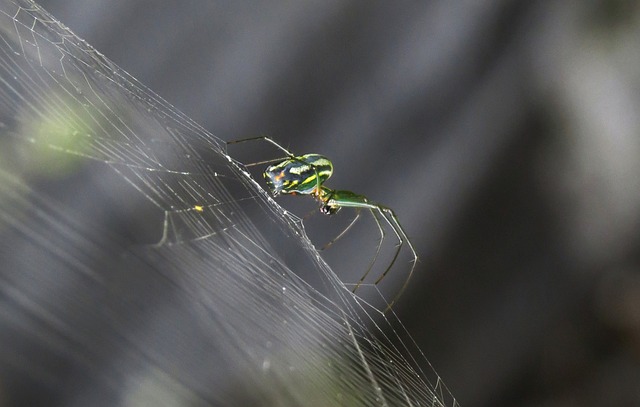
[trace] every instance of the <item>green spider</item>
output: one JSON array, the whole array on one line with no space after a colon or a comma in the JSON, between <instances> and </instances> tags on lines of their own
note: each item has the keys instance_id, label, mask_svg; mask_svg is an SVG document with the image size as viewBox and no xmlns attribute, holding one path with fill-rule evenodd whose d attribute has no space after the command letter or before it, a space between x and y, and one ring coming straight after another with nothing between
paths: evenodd
<instances>
[{"instance_id":1,"label":"green spider","mask_svg":"<svg viewBox=\"0 0 640 407\"><path fill-rule=\"evenodd\" d=\"M327 187L323 184L333 174L333 164L327 157L317 154L306 154L297 156L292 153L267 136L262 136L226 142L230 144L261 140L268 142L285 153L287 157L253 163L246 166L251 166L278 162L266 168L263 174L267 185L274 197L280 194L303 195L310 195L320 203L320 212L326 215L332 215L338 212L343 207L356 209L356 215L344 230L321 249L326 249L343 236L359 220L361 209L368 209L372 215L379 229L380 237L375 254L366 271L352 290L354 294L368 275L376 261L386 233L380 221L380 216L384 219L394 232L398 240L395 253L390 263L383 273L374 281L376 285L385 277L392 268L400 253L402 246L406 243L413 256L411 269L402 287L384 311L386 313L394 304L406 288L414 270L417 260L417 254L405 231L400 224L394 211L390 208L371 201L365 196L346 190L334 190Z\"/></svg>"}]
</instances>

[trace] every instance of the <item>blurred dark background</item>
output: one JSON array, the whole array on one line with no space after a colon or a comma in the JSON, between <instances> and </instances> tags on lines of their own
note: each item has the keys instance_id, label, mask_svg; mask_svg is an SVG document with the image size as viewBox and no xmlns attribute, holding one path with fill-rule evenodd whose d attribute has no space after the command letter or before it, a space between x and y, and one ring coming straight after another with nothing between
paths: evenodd
<instances>
[{"instance_id":1,"label":"blurred dark background","mask_svg":"<svg viewBox=\"0 0 640 407\"><path fill-rule=\"evenodd\" d=\"M638 226L640 210L640 146L638 110L640 103L640 7L635 1L446 1L369 3L349 1L307 2L260 2L84 0L46 0L39 3L91 45L214 134L226 140L267 133L296 152L316 151L333 158L336 170L331 186L357 190L395 209L421 255L415 277L395 311L462 406L640 406L640 291Z\"/></svg>"}]
</instances>

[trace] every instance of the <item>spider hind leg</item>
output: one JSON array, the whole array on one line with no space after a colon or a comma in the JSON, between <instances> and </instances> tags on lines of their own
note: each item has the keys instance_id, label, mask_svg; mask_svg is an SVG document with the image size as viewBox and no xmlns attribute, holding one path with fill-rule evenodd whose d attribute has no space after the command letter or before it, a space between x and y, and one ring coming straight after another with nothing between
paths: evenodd
<instances>
[{"instance_id":1,"label":"spider hind leg","mask_svg":"<svg viewBox=\"0 0 640 407\"><path fill-rule=\"evenodd\" d=\"M367 269L355 286L351 292L355 293L367 277L372 269L376 261L381 250L382 244L384 240L385 236L385 232L383 227L377 214L373 209L369 209L369 210L375 221L379 231L380 237L376 249L374 256L370 262ZM374 283L377 284L378 280Z\"/></svg>"},{"instance_id":2,"label":"spider hind leg","mask_svg":"<svg viewBox=\"0 0 640 407\"><path fill-rule=\"evenodd\" d=\"M414 271L418 258L417 254L413 245L409 239L406 233L400 224L397 217L392 209L383 206L379 206L378 211L384 218L391 227L396 235L398 242L397 249L393 258L390 264L387 268L374 283L376 285L386 276L393 266L398 257L403 246L406 244L410 250L413 257L411 261L411 268L403 284L391 301L388 303L384 313L387 313L393 306L403 293L407 287Z\"/></svg>"}]
</instances>

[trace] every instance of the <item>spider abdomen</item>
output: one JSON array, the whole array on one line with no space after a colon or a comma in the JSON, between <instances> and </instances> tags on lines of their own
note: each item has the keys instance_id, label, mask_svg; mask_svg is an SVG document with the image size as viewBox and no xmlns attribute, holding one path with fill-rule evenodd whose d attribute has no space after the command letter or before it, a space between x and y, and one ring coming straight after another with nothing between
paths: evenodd
<instances>
[{"instance_id":1,"label":"spider abdomen","mask_svg":"<svg viewBox=\"0 0 640 407\"><path fill-rule=\"evenodd\" d=\"M267 185L274 196L280 194L311 194L331 176L333 171L333 165L329 159L319 154L307 154L290 158L279 163L268 167L263 174Z\"/></svg>"}]
</instances>

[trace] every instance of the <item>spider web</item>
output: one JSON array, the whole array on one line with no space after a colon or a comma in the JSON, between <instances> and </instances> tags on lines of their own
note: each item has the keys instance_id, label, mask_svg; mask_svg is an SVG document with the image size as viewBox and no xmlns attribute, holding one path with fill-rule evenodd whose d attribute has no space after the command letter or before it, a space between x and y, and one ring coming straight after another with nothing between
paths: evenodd
<instances>
[{"instance_id":1,"label":"spider web","mask_svg":"<svg viewBox=\"0 0 640 407\"><path fill-rule=\"evenodd\" d=\"M9 384L0 393L0 402L23 404L57 401L71 405L371 405L456 406L456 402L398 320L352 295L307 239L300 219L284 211L249 175L245 168L228 156L222 142L141 85L32 2L2 0L0 8L0 321L0 382Z\"/></svg>"}]
</instances>

